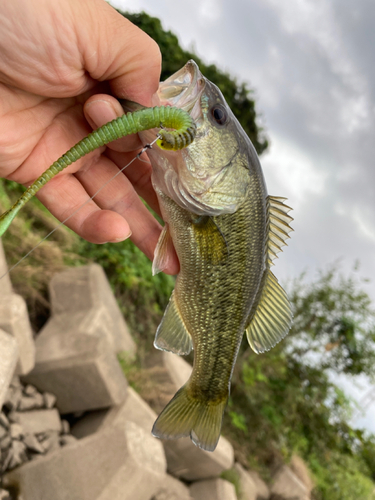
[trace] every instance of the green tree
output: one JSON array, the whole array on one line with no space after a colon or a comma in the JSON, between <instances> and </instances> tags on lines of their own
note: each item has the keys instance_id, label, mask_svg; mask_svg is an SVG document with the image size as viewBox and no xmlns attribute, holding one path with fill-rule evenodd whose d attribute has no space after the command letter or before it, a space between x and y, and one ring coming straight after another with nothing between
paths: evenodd
<instances>
[{"instance_id":1,"label":"green tree","mask_svg":"<svg viewBox=\"0 0 375 500\"><path fill-rule=\"evenodd\" d=\"M375 438L350 426L353 404L334 383L334 375L343 373L352 377L362 373L373 379L375 374L374 329L375 314L369 297L361 288L361 282L353 275L349 277L341 276L336 267L321 273L315 281L307 284L303 277L295 281L289 294L294 312L294 325L288 337L267 354L258 356L251 351L244 340L233 379L230 407L225 423L225 430L235 444L238 455L258 465L267 467L276 460L284 460L294 452L304 457L316 477L315 498L320 500L345 499L368 499L374 487L371 478L375 477Z\"/></svg>"},{"instance_id":2,"label":"green tree","mask_svg":"<svg viewBox=\"0 0 375 500\"><path fill-rule=\"evenodd\" d=\"M159 19L150 16L144 12L134 13L121 13L155 40L159 46L163 57L161 80L164 80L179 69L190 59L194 59L199 66L203 74L220 88L229 105L253 143L259 155L268 148L268 141L262 128L257 125L256 118L255 100L251 98L252 92L248 87L246 83L239 83L228 74L220 70L214 64L208 65L203 62L202 59L192 52L184 50L180 45L177 36L170 31L164 30Z\"/></svg>"}]
</instances>

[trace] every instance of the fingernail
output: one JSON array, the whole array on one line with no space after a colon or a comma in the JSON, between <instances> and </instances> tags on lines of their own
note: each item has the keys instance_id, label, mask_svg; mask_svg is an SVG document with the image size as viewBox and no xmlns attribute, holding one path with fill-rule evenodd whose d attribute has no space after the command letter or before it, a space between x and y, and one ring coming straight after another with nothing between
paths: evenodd
<instances>
[{"instance_id":1,"label":"fingernail","mask_svg":"<svg viewBox=\"0 0 375 500\"><path fill-rule=\"evenodd\" d=\"M112 105L108 101L102 100L97 100L90 103L86 105L86 112L89 117L94 123L98 127L115 119L118 117L116 111Z\"/></svg>"},{"instance_id":2,"label":"fingernail","mask_svg":"<svg viewBox=\"0 0 375 500\"><path fill-rule=\"evenodd\" d=\"M131 229L130 231L126 236L117 238L112 241L115 243L119 242L124 241L129 238L131 237L132 233Z\"/></svg>"}]
</instances>

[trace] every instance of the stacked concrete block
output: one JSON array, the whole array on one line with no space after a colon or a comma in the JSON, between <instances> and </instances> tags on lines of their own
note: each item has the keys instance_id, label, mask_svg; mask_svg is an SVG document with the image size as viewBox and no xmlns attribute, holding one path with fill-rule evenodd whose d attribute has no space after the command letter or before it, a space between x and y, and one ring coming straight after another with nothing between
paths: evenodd
<instances>
[{"instance_id":1,"label":"stacked concrete block","mask_svg":"<svg viewBox=\"0 0 375 500\"><path fill-rule=\"evenodd\" d=\"M288 466L284 465L278 470L273 478L273 484L271 488L271 496L276 496L274 497L287 500L291 499L296 500L310 500L310 495L306 487L302 482L292 471Z\"/></svg>"},{"instance_id":2,"label":"stacked concrete block","mask_svg":"<svg viewBox=\"0 0 375 500\"><path fill-rule=\"evenodd\" d=\"M162 363L167 371L171 382L174 386L176 392L178 390L186 383L190 376L192 371L192 366L180 356L170 352L162 351Z\"/></svg>"},{"instance_id":3,"label":"stacked concrete block","mask_svg":"<svg viewBox=\"0 0 375 500\"><path fill-rule=\"evenodd\" d=\"M223 437L221 437L217 447L214 452L205 451L195 446L189 438L184 438L176 440L165 440L164 444L168 467L168 472L177 477L190 481L194 481L216 477L220 476L223 471L232 468L234 461L234 451L232 445Z\"/></svg>"},{"instance_id":4,"label":"stacked concrete block","mask_svg":"<svg viewBox=\"0 0 375 500\"><path fill-rule=\"evenodd\" d=\"M259 494L257 486L252 476L238 463L234 464L234 470L238 477L239 491L238 500L261 500L261 494ZM262 499L263 500L268 499L269 495L267 497Z\"/></svg>"},{"instance_id":5,"label":"stacked concrete block","mask_svg":"<svg viewBox=\"0 0 375 500\"><path fill-rule=\"evenodd\" d=\"M257 493L256 500L268 500L270 497L270 491L268 487L264 481L261 478L257 472L253 471L247 471L248 475L250 475L256 487L256 488Z\"/></svg>"},{"instance_id":6,"label":"stacked concrete block","mask_svg":"<svg viewBox=\"0 0 375 500\"><path fill-rule=\"evenodd\" d=\"M11 335L17 340L19 353L18 354L18 360L16 370L16 374L26 374L33 368L35 360L35 348L33 340L33 335L28 315L26 304L22 297L13 293L9 274L4 275L7 271L7 266L1 240L0 241L0 329Z\"/></svg>"},{"instance_id":7,"label":"stacked concrete block","mask_svg":"<svg viewBox=\"0 0 375 500\"><path fill-rule=\"evenodd\" d=\"M310 495L314 487L314 481L313 483L311 472L302 458L296 455L293 455L291 461L289 465L292 471L301 481L305 486L309 495Z\"/></svg>"},{"instance_id":8,"label":"stacked concrete block","mask_svg":"<svg viewBox=\"0 0 375 500\"><path fill-rule=\"evenodd\" d=\"M72 331L99 336L107 338L115 353L125 352L130 356L135 354L136 348L109 284L102 267L96 264L86 266L70 268L54 276L50 284L50 292L52 316L52 320L43 332L46 336L50 331L55 331L54 319L61 316L65 318L75 318L69 321L69 325Z\"/></svg>"},{"instance_id":9,"label":"stacked concrete block","mask_svg":"<svg viewBox=\"0 0 375 500\"><path fill-rule=\"evenodd\" d=\"M35 368L23 379L27 382L36 386L40 391L53 393L56 397L56 406L62 414L71 413L107 407L120 404L126 397L127 382L123 374L115 354L107 339L87 334L72 332L67 324L59 317L59 329L55 321L56 329L53 334L40 334L36 341L37 354Z\"/></svg>"},{"instance_id":10,"label":"stacked concrete block","mask_svg":"<svg viewBox=\"0 0 375 500\"><path fill-rule=\"evenodd\" d=\"M119 426L124 425L129 421L133 422L150 434L152 429L153 424L157 417L156 413L152 410L142 398L130 387L128 387L126 399L122 404L111 408L107 410L89 412L74 425L71 432L76 438L80 439L94 433L99 431L106 426L110 426L115 425Z\"/></svg>"},{"instance_id":11,"label":"stacked concrete block","mask_svg":"<svg viewBox=\"0 0 375 500\"><path fill-rule=\"evenodd\" d=\"M78 441L47 456L28 463L5 475L3 482L5 488L16 487L23 500L39 500L43 499L64 500L150 500L159 490L165 478L166 465L162 445L134 423L128 422L125 427L112 426Z\"/></svg>"},{"instance_id":12,"label":"stacked concrete block","mask_svg":"<svg viewBox=\"0 0 375 500\"><path fill-rule=\"evenodd\" d=\"M9 386L15 371L19 355L18 344L15 338L4 331L0 329L0 411L7 396Z\"/></svg>"},{"instance_id":13,"label":"stacked concrete block","mask_svg":"<svg viewBox=\"0 0 375 500\"><path fill-rule=\"evenodd\" d=\"M162 485L152 500L193 500L190 494L189 489L186 485L169 475L164 478Z\"/></svg>"},{"instance_id":14,"label":"stacked concrete block","mask_svg":"<svg viewBox=\"0 0 375 500\"><path fill-rule=\"evenodd\" d=\"M216 479L206 480L197 482L192 484L190 488L190 494L194 500L237 500L236 492L234 485L223 479L218 478Z\"/></svg>"}]
</instances>

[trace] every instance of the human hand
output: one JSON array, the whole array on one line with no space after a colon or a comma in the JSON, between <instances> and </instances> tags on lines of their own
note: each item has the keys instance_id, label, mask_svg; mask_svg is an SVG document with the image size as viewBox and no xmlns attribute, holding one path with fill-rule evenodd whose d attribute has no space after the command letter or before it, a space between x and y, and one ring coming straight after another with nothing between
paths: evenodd
<instances>
[{"instance_id":1,"label":"human hand","mask_svg":"<svg viewBox=\"0 0 375 500\"><path fill-rule=\"evenodd\" d=\"M91 131L89 124L95 128L123 114L120 104L110 93L149 106L157 104L156 93L159 82L161 58L156 43L102 0L65 0L62 4L48 0L14 0L0 6L0 52L2 56L0 60L0 176L28 186L59 157ZM66 224L82 237L94 243L114 242L129 238L151 259L160 233L160 226L145 207L138 195L142 197L158 212L157 199L151 184L151 164L137 160L77 213ZM72 164L40 190L38 197L59 220L63 220L79 207L122 167L134 157L141 144L137 135L113 142L110 148L101 148ZM178 258L173 254L167 272L174 274L178 271Z\"/></svg>"}]
</instances>

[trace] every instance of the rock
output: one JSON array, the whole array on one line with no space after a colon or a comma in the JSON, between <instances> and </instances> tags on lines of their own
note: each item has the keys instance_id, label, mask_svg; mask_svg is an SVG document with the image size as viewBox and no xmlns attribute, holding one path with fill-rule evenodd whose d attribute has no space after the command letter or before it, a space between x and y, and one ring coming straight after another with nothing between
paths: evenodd
<instances>
[{"instance_id":1,"label":"rock","mask_svg":"<svg viewBox=\"0 0 375 500\"><path fill-rule=\"evenodd\" d=\"M35 409L40 409L44 407L44 400L43 395L37 392L35 394L30 397L26 396L21 397L18 407L18 411L25 411Z\"/></svg>"},{"instance_id":2,"label":"rock","mask_svg":"<svg viewBox=\"0 0 375 500\"><path fill-rule=\"evenodd\" d=\"M163 366L167 369L170 379L174 386L176 391L180 389L186 382L189 378L192 371L192 366L180 356L170 352L164 351L162 353Z\"/></svg>"},{"instance_id":3,"label":"rock","mask_svg":"<svg viewBox=\"0 0 375 500\"><path fill-rule=\"evenodd\" d=\"M34 434L26 434L23 440L27 448L31 451L37 453L42 454L44 453L44 449L43 447Z\"/></svg>"},{"instance_id":4,"label":"rock","mask_svg":"<svg viewBox=\"0 0 375 500\"><path fill-rule=\"evenodd\" d=\"M255 482L249 473L243 468L241 464L237 463L234 466L234 471L238 474L239 490L238 500L258 500L257 488Z\"/></svg>"},{"instance_id":5,"label":"rock","mask_svg":"<svg viewBox=\"0 0 375 500\"><path fill-rule=\"evenodd\" d=\"M37 387L39 391L53 393L57 397L56 406L62 414L78 412L107 407L119 404L125 399L127 383L115 354L107 339L72 331L66 319L61 314L58 321L54 321L55 331L47 335L43 329L36 341L37 352L35 369L24 379Z\"/></svg>"},{"instance_id":6,"label":"rock","mask_svg":"<svg viewBox=\"0 0 375 500\"><path fill-rule=\"evenodd\" d=\"M9 274L5 274L9 270L7 265L4 251L1 239L0 240L0 284L1 282L0 289L0 301L5 296L13 294L12 286Z\"/></svg>"},{"instance_id":7,"label":"rock","mask_svg":"<svg viewBox=\"0 0 375 500\"><path fill-rule=\"evenodd\" d=\"M61 448L55 452L27 463L4 476L3 483L5 488L17 487L23 500L68 500L149 500L159 489L165 478L165 459L161 443L155 439L135 424L128 422L125 427L114 426L106 428L71 445Z\"/></svg>"},{"instance_id":8,"label":"rock","mask_svg":"<svg viewBox=\"0 0 375 500\"><path fill-rule=\"evenodd\" d=\"M44 454L45 453L50 453L60 448L60 433L56 431L51 431L44 433L39 437L39 441L43 449Z\"/></svg>"},{"instance_id":9,"label":"rock","mask_svg":"<svg viewBox=\"0 0 375 500\"><path fill-rule=\"evenodd\" d=\"M257 500L268 500L270 497L270 491L268 487L264 481L261 478L257 472L253 471L248 471L248 473L251 477L256 487L257 495Z\"/></svg>"},{"instance_id":10,"label":"rock","mask_svg":"<svg viewBox=\"0 0 375 500\"><path fill-rule=\"evenodd\" d=\"M70 425L68 421L63 419L61 422L62 426L62 434L69 434L70 432Z\"/></svg>"},{"instance_id":11,"label":"rock","mask_svg":"<svg viewBox=\"0 0 375 500\"><path fill-rule=\"evenodd\" d=\"M288 466L284 465L278 470L273 478L273 484L271 488L271 494L276 497L284 500L309 500L310 496L305 486L295 474L291 470Z\"/></svg>"},{"instance_id":12,"label":"rock","mask_svg":"<svg viewBox=\"0 0 375 500\"><path fill-rule=\"evenodd\" d=\"M0 351L1 355L0 372L0 409L1 409L8 396L8 389L17 364L19 352L18 345L16 339L8 333L0 329Z\"/></svg>"},{"instance_id":13,"label":"rock","mask_svg":"<svg viewBox=\"0 0 375 500\"><path fill-rule=\"evenodd\" d=\"M37 389L33 386L29 384L25 386L23 390L24 395L31 397L37 395L35 394L39 394L38 393Z\"/></svg>"},{"instance_id":14,"label":"rock","mask_svg":"<svg viewBox=\"0 0 375 500\"><path fill-rule=\"evenodd\" d=\"M8 434L8 430L1 426L0 427L0 441Z\"/></svg>"},{"instance_id":15,"label":"rock","mask_svg":"<svg viewBox=\"0 0 375 500\"><path fill-rule=\"evenodd\" d=\"M17 340L19 353L19 357L16 369L16 373L21 374L27 374L34 367L35 359L35 349L31 327L25 301L20 295L13 294L2 297L0 303L0 329L11 335Z\"/></svg>"},{"instance_id":16,"label":"rock","mask_svg":"<svg viewBox=\"0 0 375 500\"><path fill-rule=\"evenodd\" d=\"M307 490L309 495L310 495L314 485L313 481L311 477L311 474L306 464L303 459L296 455L293 455L290 463L290 467L292 471L301 481L305 486Z\"/></svg>"},{"instance_id":17,"label":"rock","mask_svg":"<svg viewBox=\"0 0 375 500\"><path fill-rule=\"evenodd\" d=\"M3 489L0 489L0 500L12 500L9 492Z\"/></svg>"},{"instance_id":18,"label":"rock","mask_svg":"<svg viewBox=\"0 0 375 500\"><path fill-rule=\"evenodd\" d=\"M12 440L11 446L8 450L6 459L3 463L3 470L9 470L14 468L18 466L27 461L26 449L26 445L22 442L18 440Z\"/></svg>"},{"instance_id":19,"label":"rock","mask_svg":"<svg viewBox=\"0 0 375 500\"><path fill-rule=\"evenodd\" d=\"M67 434L60 437L60 445L63 446L67 446L73 444L78 440L72 435Z\"/></svg>"},{"instance_id":20,"label":"rock","mask_svg":"<svg viewBox=\"0 0 375 500\"><path fill-rule=\"evenodd\" d=\"M136 351L136 346L130 334L102 267L96 264L92 264L87 266L73 267L55 275L51 281L50 286L51 307L53 316L75 317L75 331L107 338L116 354L124 351L130 355L134 355Z\"/></svg>"},{"instance_id":21,"label":"rock","mask_svg":"<svg viewBox=\"0 0 375 500\"><path fill-rule=\"evenodd\" d=\"M123 425L128 421L134 422L150 434L152 429L153 424L157 417L156 413L152 410L142 398L129 386L125 402L120 405L104 411L91 412L87 414L75 424L71 431L74 436L80 439L91 434L108 425Z\"/></svg>"},{"instance_id":22,"label":"rock","mask_svg":"<svg viewBox=\"0 0 375 500\"><path fill-rule=\"evenodd\" d=\"M22 396L22 389L19 387L15 387L9 386L9 387L4 400L4 405L7 409L11 411L13 410L17 410L21 400ZM15 338L13 342L16 342ZM18 360L18 355L17 358Z\"/></svg>"},{"instance_id":23,"label":"rock","mask_svg":"<svg viewBox=\"0 0 375 500\"><path fill-rule=\"evenodd\" d=\"M211 478L219 476L223 471L229 469L233 466L234 458L234 453L232 445L223 437L221 437L217 447L214 452L205 451L195 446L189 438L185 438L174 440L163 441L166 454L168 471L171 474L189 481L193 481Z\"/></svg>"},{"instance_id":24,"label":"rock","mask_svg":"<svg viewBox=\"0 0 375 500\"><path fill-rule=\"evenodd\" d=\"M10 435L11 434L6 434L0 441L0 449L3 451L8 449L11 445L12 441Z\"/></svg>"},{"instance_id":25,"label":"rock","mask_svg":"<svg viewBox=\"0 0 375 500\"><path fill-rule=\"evenodd\" d=\"M10 424L8 420L8 419L3 412L0 412L0 426L4 427L5 429L9 429Z\"/></svg>"},{"instance_id":26,"label":"rock","mask_svg":"<svg viewBox=\"0 0 375 500\"><path fill-rule=\"evenodd\" d=\"M20 438L24 435L24 431L23 428L20 424L14 423L12 423L10 427L10 435L12 439L22 439Z\"/></svg>"},{"instance_id":27,"label":"rock","mask_svg":"<svg viewBox=\"0 0 375 500\"><path fill-rule=\"evenodd\" d=\"M194 500L237 500L235 489L234 485L223 479L218 478L216 479L206 480L193 483L190 487L190 494Z\"/></svg>"},{"instance_id":28,"label":"rock","mask_svg":"<svg viewBox=\"0 0 375 500\"><path fill-rule=\"evenodd\" d=\"M43 395L44 405L46 408L50 409L54 407L57 399L55 395L47 392L46 391Z\"/></svg>"},{"instance_id":29,"label":"rock","mask_svg":"<svg viewBox=\"0 0 375 500\"><path fill-rule=\"evenodd\" d=\"M151 500L192 500L192 497L190 495L189 488L185 484L169 475L168 475L163 479L163 484L156 494Z\"/></svg>"},{"instance_id":30,"label":"rock","mask_svg":"<svg viewBox=\"0 0 375 500\"><path fill-rule=\"evenodd\" d=\"M44 410L39 410L20 412L14 412L10 414L12 421L21 425L25 434L38 434L51 431L61 432L61 423L59 414L57 409L48 409Z\"/></svg>"}]
</instances>

